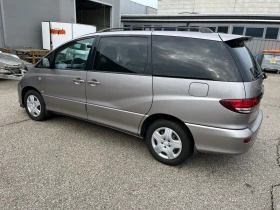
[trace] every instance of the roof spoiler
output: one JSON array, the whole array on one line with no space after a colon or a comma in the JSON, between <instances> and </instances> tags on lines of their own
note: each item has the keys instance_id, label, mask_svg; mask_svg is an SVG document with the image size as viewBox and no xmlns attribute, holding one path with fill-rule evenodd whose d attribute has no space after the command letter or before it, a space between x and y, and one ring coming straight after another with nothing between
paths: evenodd
<instances>
[{"instance_id":1,"label":"roof spoiler","mask_svg":"<svg viewBox=\"0 0 280 210\"><path fill-rule=\"evenodd\" d=\"M246 42L251 41L254 39L250 36L232 35L234 34L219 34L219 36L221 39L221 40L225 42L233 40Z\"/></svg>"}]
</instances>

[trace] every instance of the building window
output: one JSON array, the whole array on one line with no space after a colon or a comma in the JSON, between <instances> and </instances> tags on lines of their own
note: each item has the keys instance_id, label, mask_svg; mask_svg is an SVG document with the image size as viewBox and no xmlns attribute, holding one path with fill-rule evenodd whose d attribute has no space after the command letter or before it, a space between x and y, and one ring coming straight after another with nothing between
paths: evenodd
<instances>
[{"instance_id":1,"label":"building window","mask_svg":"<svg viewBox=\"0 0 280 210\"><path fill-rule=\"evenodd\" d=\"M124 28L125 31L130 30L131 30L131 25L124 25L125 30Z\"/></svg>"},{"instance_id":2,"label":"building window","mask_svg":"<svg viewBox=\"0 0 280 210\"><path fill-rule=\"evenodd\" d=\"M209 29L213 31L214 33L216 31L216 27L206 27Z\"/></svg>"},{"instance_id":3,"label":"building window","mask_svg":"<svg viewBox=\"0 0 280 210\"><path fill-rule=\"evenodd\" d=\"M190 31L196 31L196 32L200 30L198 29L202 27L199 26L190 26L189 32Z\"/></svg>"},{"instance_id":4,"label":"building window","mask_svg":"<svg viewBox=\"0 0 280 210\"><path fill-rule=\"evenodd\" d=\"M264 28L246 28L246 32L245 35L247 36L251 36L257 38L262 38L263 36Z\"/></svg>"},{"instance_id":5,"label":"building window","mask_svg":"<svg viewBox=\"0 0 280 210\"><path fill-rule=\"evenodd\" d=\"M184 26L178 26L177 29L177 31L187 31L189 29L185 29L188 27Z\"/></svg>"},{"instance_id":6,"label":"building window","mask_svg":"<svg viewBox=\"0 0 280 210\"><path fill-rule=\"evenodd\" d=\"M244 27L233 27L232 34L239 35L243 35L244 31Z\"/></svg>"},{"instance_id":7,"label":"building window","mask_svg":"<svg viewBox=\"0 0 280 210\"><path fill-rule=\"evenodd\" d=\"M137 30L135 31L143 30L143 28L138 26L132 26L132 30Z\"/></svg>"},{"instance_id":8,"label":"building window","mask_svg":"<svg viewBox=\"0 0 280 210\"><path fill-rule=\"evenodd\" d=\"M277 39L278 35L279 28L267 28L265 38L268 39Z\"/></svg>"},{"instance_id":9,"label":"building window","mask_svg":"<svg viewBox=\"0 0 280 210\"><path fill-rule=\"evenodd\" d=\"M217 32L220 33L228 33L228 26L219 26Z\"/></svg>"},{"instance_id":10,"label":"building window","mask_svg":"<svg viewBox=\"0 0 280 210\"><path fill-rule=\"evenodd\" d=\"M162 31L162 25L155 25L154 28L155 31Z\"/></svg>"},{"instance_id":11,"label":"building window","mask_svg":"<svg viewBox=\"0 0 280 210\"><path fill-rule=\"evenodd\" d=\"M151 29L151 25L144 25L144 30L150 31Z\"/></svg>"},{"instance_id":12,"label":"building window","mask_svg":"<svg viewBox=\"0 0 280 210\"><path fill-rule=\"evenodd\" d=\"M164 27L164 31L175 31L176 30L175 27Z\"/></svg>"}]
</instances>

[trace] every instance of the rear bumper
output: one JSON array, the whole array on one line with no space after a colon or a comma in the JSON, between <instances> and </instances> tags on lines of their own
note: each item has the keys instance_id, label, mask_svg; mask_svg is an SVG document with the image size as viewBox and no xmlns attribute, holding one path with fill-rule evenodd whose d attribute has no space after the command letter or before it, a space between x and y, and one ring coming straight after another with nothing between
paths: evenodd
<instances>
[{"instance_id":1,"label":"rear bumper","mask_svg":"<svg viewBox=\"0 0 280 210\"><path fill-rule=\"evenodd\" d=\"M234 130L218 128L211 127L191 124L187 123L186 124L190 130L193 136L197 150L201 152L221 153L224 154L242 154L248 151L255 141L262 121L263 115L262 111L260 109L258 115L256 119L250 127L242 130ZM244 139L248 138L252 138L249 143L244 143Z\"/></svg>"}]
</instances>

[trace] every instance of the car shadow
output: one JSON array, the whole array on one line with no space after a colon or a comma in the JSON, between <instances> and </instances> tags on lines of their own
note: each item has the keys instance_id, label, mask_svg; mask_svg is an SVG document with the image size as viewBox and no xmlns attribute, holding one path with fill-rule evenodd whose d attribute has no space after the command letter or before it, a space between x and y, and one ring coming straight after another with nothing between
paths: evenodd
<instances>
[{"instance_id":1,"label":"car shadow","mask_svg":"<svg viewBox=\"0 0 280 210\"><path fill-rule=\"evenodd\" d=\"M79 127L79 132L92 136L96 135L97 132L99 136L108 145L115 147L116 146L123 146L130 150L135 150L136 147L138 151L128 151L134 153L136 156L139 151L147 153L148 156L145 158L156 161L149 153L144 139L133 136L114 129L90 122L62 115L54 115L50 117L50 121L66 122L72 124ZM221 154L201 153L198 152L193 155L184 163L178 166L174 166L181 171L188 170L198 168L203 168L210 173L214 173L224 168L238 166L240 163L240 159L242 155L225 155ZM92 142L92 137L87 140ZM165 167L170 167L169 165Z\"/></svg>"}]
</instances>

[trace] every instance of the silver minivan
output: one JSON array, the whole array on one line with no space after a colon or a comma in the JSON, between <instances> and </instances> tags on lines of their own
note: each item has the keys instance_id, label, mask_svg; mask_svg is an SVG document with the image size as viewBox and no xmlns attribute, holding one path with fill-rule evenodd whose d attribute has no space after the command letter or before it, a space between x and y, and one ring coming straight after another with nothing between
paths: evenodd
<instances>
[{"instance_id":1,"label":"silver minivan","mask_svg":"<svg viewBox=\"0 0 280 210\"><path fill-rule=\"evenodd\" d=\"M264 75L260 67L244 43L250 40L250 37L226 34L211 33L206 30L194 31L151 31L115 30L111 29L82 37L64 44L50 53L25 74L18 86L19 102L26 110L31 119L38 121L44 120L52 113L58 113L83 119L120 130L130 134L145 138L150 153L160 162L170 165L177 165L183 162L196 151L229 154L243 154L253 145L263 117L262 112L259 108L261 99L264 91L263 84ZM74 53L77 48L80 53Z\"/></svg>"}]
</instances>

